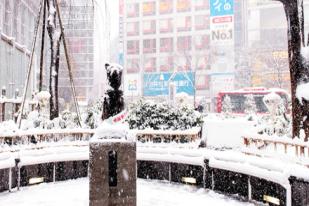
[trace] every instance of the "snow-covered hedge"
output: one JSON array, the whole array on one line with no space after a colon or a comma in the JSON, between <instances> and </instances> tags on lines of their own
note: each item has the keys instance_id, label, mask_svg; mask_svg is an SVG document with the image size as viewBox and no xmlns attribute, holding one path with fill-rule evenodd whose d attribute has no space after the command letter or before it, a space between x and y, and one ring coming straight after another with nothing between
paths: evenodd
<instances>
[{"instance_id":1,"label":"snow-covered hedge","mask_svg":"<svg viewBox=\"0 0 309 206\"><path fill-rule=\"evenodd\" d=\"M175 129L182 130L189 129L193 127L200 126L202 125L203 121L202 115L191 107L187 105L182 105L176 108L176 107L171 106L166 103L157 103L149 101L140 100L136 103L132 105L129 115L126 121L129 123L130 129L138 129L142 130L143 129L149 128L157 130L161 129L164 130L168 129L177 130Z\"/></svg>"}]
</instances>

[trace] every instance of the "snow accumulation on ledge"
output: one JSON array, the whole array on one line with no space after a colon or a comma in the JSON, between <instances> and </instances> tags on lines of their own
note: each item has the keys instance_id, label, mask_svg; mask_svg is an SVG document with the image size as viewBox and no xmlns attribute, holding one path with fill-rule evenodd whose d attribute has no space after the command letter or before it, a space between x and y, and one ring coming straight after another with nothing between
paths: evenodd
<instances>
[{"instance_id":1,"label":"snow accumulation on ledge","mask_svg":"<svg viewBox=\"0 0 309 206\"><path fill-rule=\"evenodd\" d=\"M134 138L133 137L130 133L129 130L128 125L119 123L117 124L110 124L103 122L102 125L101 125L96 129L94 134L90 141L90 143L110 142L133 142Z\"/></svg>"},{"instance_id":2,"label":"snow accumulation on ledge","mask_svg":"<svg viewBox=\"0 0 309 206\"><path fill-rule=\"evenodd\" d=\"M144 144L137 144L137 160L149 161L168 162L174 163L195 165L204 167L204 160L208 158L210 167L231 171L254 176L262 178L279 184L286 188L288 187L288 178L291 176L295 176L309 181L309 169L301 165L279 159L253 156L244 154L240 151L231 151L233 150L223 151L214 150L203 148L179 148L171 146L162 148L156 144L144 146L141 146ZM82 141L79 143L75 143L75 145L69 145L73 142L59 143L51 145L33 145L34 149L22 148L18 151L12 152L8 151L0 154L0 169L15 167L15 158L19 158L20 162L19 166L32 165L50 162L67 161L74 161L89 160L89 146L88 142Z\"/></svg>"}]
</instances>

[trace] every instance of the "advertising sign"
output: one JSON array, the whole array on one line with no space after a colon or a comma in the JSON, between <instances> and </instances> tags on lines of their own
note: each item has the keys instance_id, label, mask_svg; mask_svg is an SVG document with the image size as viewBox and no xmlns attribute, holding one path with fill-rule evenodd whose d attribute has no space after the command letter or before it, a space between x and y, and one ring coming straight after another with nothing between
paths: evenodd
<instances>
[{"instance_id":1,"label":"advertising sign","mask_svg":"<svg viewBox=\"0 0 309 206\"><path fill-rule=\"evenodd\" d=\"M124 90L125 96L135 96L139 95L140 81L139 75L137 74L126 74L124 80Z\"/></svg>"},{"instance_id":2,"label":"advertising sign","mask_svg":"<svg viewBox=\"0 0 309 206\"><path fill-rule=\"evenodd\" d=\"M234 0L210 0L210 12L211 16L218 16L233 15L234 11Z\"/></svg>"},{"instance_id":3,"label":"advertising sign","mask_svg":"<svg viewBox=\"0 0 309 206\"><path fill-rule=\"evenodd\" d=\"M217 45L219 44L224 45L229 44L233 44L234 40L234 0L210 0L211 22L210 21L211 37L211 44Z\"/></svg>"},{"instance_id":4,"label":"advertising sign","mask_svg":"<svg viewBox=\"0 0 309 206\"><path fill-rule=\"evenodd\" d=\"M211 44L214 45L233 45L234 43L234 25L233 16L223 16L221 17L211 17L211 22L210 26L211 32Z\"/></svg>"},{"instance_id":5,"label":"advertising sign","mask_svg":"<svg viewBox=\"0 0 309 206\"><path fill-rule=\"evenodd\" d=\"M192 72L179 72L175 74L171 73L150 73L144 74L144 96L152 96L165 95L169 95L169 86L171 82L175 85L176 89L176 93L181 93L183 92L188 94L189 95L194 95L194 73Z\"/></svg>"}]
</instances>

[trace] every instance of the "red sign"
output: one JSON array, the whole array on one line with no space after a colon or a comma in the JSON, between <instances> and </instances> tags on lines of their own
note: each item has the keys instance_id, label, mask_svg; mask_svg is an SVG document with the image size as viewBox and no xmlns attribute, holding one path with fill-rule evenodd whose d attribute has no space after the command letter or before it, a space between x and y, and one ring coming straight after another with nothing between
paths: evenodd
<instances>
[{"instance_id":1,"label":"red sign","mask_svg":"<svg viewBox=\"0 0 309 206\"><path fill-rule=\"evenodd\" d=\"M215 17L212 19L212 23L216 24L217 23L225 23L232 22L233 21L233 17L231 16L223 16L221 17Z\"/></svg>"}]
</instances>

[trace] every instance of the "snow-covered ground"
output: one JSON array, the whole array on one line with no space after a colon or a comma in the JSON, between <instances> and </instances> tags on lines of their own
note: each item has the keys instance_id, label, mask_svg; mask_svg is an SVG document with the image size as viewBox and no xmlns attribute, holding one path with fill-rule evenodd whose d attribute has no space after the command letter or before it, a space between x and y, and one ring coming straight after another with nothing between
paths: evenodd
<instances>
[{"instance_id":1,"label":"snow-covered ground","mask_svg":"<svg viewBox=\"0 0 309 206\"><path fill-rule=\"evenodd\" d=\"M238 201L229 197L210 191L203 189L198 189L192 186L181 185L177 184L172 184L160 181L151 181L138 179L137 184L137 206L185 206L192 205L199 206L197 205L236 206L254 205L252 204ZM1 205L28 206L88 206L89 202L88 201L89 196L88 191L89 187L88 182L88 178L77 179L64 182L51 183L22 188L20 192L4 193L0 193L0 201Z\"/></svg>"}]
</instances>

